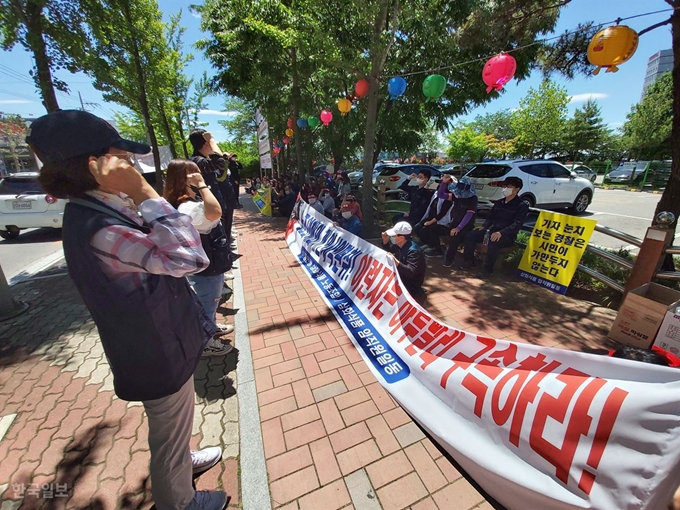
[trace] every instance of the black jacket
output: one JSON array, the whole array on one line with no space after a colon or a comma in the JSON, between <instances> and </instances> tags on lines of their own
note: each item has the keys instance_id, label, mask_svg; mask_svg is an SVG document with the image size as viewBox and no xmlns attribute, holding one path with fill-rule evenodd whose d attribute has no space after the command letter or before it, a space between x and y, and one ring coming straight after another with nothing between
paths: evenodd
<instances>
[{"instance_id":1,"label":"black jacket","mask_svg":"<svg viewBox=\"0 0 680 510\"><path fill-rule=\"evenodd\" d=\"M218 154L214 153L207 158L200 154L195 152L191 159L199 168L207 185L210 186L211 190L220 203L224 215L227 209L234 209L236 202L236 198L233 187L227 177L226 168L227 163L224 157Z\"/></svg>"},{"instance_id":2,"label":"black jacket","mask_svg":"<svg viewBox=\"0 0 680 510\"><path fill-rule=\"evenodd\" d=\"M414 241L410 240L401 248L390 242L386 244L382 244L383 249L393 253L399 261L397 269L403 283L411 294L419 293L423 284L427 267L426 259L424 253Z\"/></svg>"},{"instance_id":3,"label":"black jacket","mask_svg":"<svg viewBox=\"0 0 680 510\"><path fill-rule=\"evenodd\" d=\"M411 202L409 212L409 218L418 223L423 217L427 211L434 191L425 187L419 188L411 192Z\"/></svg>"},{"instance_id":4,"label":"black jacket","mask_svg":"<svg viewBox=\"0 0 680 510\"><path fill-rule=\"evenodd\" d=\"M527 203L517 196L508 202L502 199L495 203L483 225L484 229L490 229L492 233L499 231L504 236L514 239L522 226L527 216L529 207Z\"/></svg>"}]
</instances>

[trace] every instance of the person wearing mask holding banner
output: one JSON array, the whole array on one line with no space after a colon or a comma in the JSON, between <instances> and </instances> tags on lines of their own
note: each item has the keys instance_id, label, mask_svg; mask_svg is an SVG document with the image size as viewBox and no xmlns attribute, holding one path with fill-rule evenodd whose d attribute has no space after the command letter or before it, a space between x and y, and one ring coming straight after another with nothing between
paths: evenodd
<instances>
[{"instance_id":1,"label":"person wearing mask holding banner","mask_svg":"<svg viewBox=\"0 0 680 510\"><path fill-rule=\"evenodd\" d=\"M382 248L389 252L393 257L397 265L397 269L402 282L408 291L412 296L416 296L424 292L422 286L424 282L427 266L425 256L422 250L411 238L413 228L407 221L400 221L393 228L381 233L382 241Z\"/></svg>"},{"instance_id":2,"label":"person wearing mask holding banner","mask_svg":"<svg viewBox=\"0 0 680 510\"><path fill-rule=\"evenodd\" d=\"M354 215L353 209L348 202L344 202L340 208L340 218L338 218L336 224L345 230L346 230L359 237L363 237L363 226L361 221L355 213Z\"/></svg>"},{"instance_id":3,"label":"person wearing mask holding banner","mask_svg":"<svg viewBox=\"0 0 680 510\"><path fill-rule=\"evenodd\" d=\"M501 249L506 247L513 246L517 235L527 216L529 207L527 203L519 198L518 194L523 186L522 179L515 177L508 177L501 183L503 194L505 198L496 202L493 206L488 217L482 226L475 229L467 234L464 241L464 262L459 268L465 270L475 267L474 254L477 242L487 244L487 252L479 276L487 276L492 274L495 264Z\"/></svg>"},{"instance_id":4,"label":"person wearing mask holding banner","mask_svg":"<svg viewBox=\"0 0 680 510\"><path fill-rule=\"evenodd\" d=\"M158 510L223 510L227 504L227 495L221 491L194 491L192 477L215 466L221 460L222 450L218 447L192 452L190 446L194 409L194 373L204 348L216 331L200 311L199 304L185 277L205 269L209 262L189 216L180 213L161 197L130 163L130 153L146 154L150 146L123 139L109 123L85 111L61 110L36 119L30 126L26 141L43 163L39 178L42 188L53 196L69 200L64 213L62 237L64 252L70 275L96 326L113 376L114 391L121 400L142 402L148 421L148 440L151 458L150 471L153 499Z\"/></svg>"}]
</instances>

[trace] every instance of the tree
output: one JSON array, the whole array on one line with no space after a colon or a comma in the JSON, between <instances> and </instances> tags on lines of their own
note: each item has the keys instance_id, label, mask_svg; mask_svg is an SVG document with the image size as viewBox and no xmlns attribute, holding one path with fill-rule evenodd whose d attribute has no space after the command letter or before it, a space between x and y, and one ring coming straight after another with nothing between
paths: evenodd
<instances>
[{"instance_id":1,"label":"tree","mask_svg":"<svg viewBox=\"0 0 680 510\"><path fill-rule=\"evenodd\" d=\"M34 67L31 74L41 95L43 104L48 113L59 110L55 89L68 93L67 84L54 76L54 72L64 68L73 72L77 70L79 57L87 46L87 41L80 27L82 16L77 2L70 0L0 0L0 44L4 50L10 50L18 43L33 55Z\"/></svg>"},{"instance_id":2,"label":"tree","mask_svg":"<svg viewBox=\"0 0 680 510\"><path fill-rule=\"evenodd\" d=\"M26 122L20 115L12 114L5 114L0 111L0 141L4 142L3 152L7 151L9 157L13 160L16 171L21 171L21 166L19 157L22 150L27 153L27 146L25 139L27 132Z\"/></svg>"},{"instance_id":3,"label":"tree","mask_svg":"<svg viewBox=\"0 0 680 510\"><path fill-rule=\"evenodd\" d=\"M462 124L453 130L448 138L449 144L447 152L448 157L457 161L465 161L478 162L482 160L488 151L489 144L489 140L486 134L476 132L472 127Z\"/></svg>"},{"instance_id":4,"label":"tree","mask_svg":"<svg viewBox=\"0 0 680 510\"><path fill-rule=\"evenodd\" d=\"M609 131L604 124L601 114L601 111L596 101L589 99L580 109L576 109L572 118L567 121L564 127L563 146L570 156L572 160L583 159L590 159L591 156L600 152L604 143L609 139Z\"/></svg>"},{"instance_id":5,"label":"tree","mask_svg":"<svg viewBox=\"0 0 680 510\"><path fill-rule=\"evenodd\" d=\"M557 142L561 137L567 117L567 106L569 99L566 89L548 80L544 80L537 91L531 87L527 94L520 102L519 108L513 114L511 124L518 136L517 149L521 155L531 158L544 156L556 149Z\"/></svg>"},{"instance_id":6,"label":"tree","mask_svg":"<svg viewBox=\"0 0 680 510\"><path fill-rule=\"evenodd\" d=\"M493 135L496 140L502 141L514 139L516 134L512 126L512 112L509 110L503 110L493 113L487 113L483 115L477 115L474 121L468 125L478 133L484 133L489 135Z\"/></svg>"},{"instance_id":7,"label":"tree","mask_svg":"<svg viewBox=\"0 0 680 510\"><path fill-rule=\"evenodd\" d=\"M671 137L673 121L673 83L671 73L665 73L652 85L639 103L632 106L631 110L627 115L627 121L623 124L624 144L635 159L646 158L650 159L667 157L671 151Z\"/></svg>"}]
</instances>

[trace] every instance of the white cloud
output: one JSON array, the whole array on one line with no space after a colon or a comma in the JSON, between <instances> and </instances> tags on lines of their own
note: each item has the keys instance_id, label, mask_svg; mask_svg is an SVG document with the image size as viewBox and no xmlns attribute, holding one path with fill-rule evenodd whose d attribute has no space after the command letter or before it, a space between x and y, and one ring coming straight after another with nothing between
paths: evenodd
<instances>
[{"instance_id":1,"label":"white cloud","mask_svg":"<svg viewBox=\"0 0 680 510\"><path fill-rule=\"evenodd\" d=\"M615 129L619 128L623 126L624 122L612 122L614 123L609 123L609 128L614 129Z\"/></svg>"},{"instance_id":2,"label":"white cloud","mask_svg":"<svg viewBox=\"0 0 680 510\"><path fill-rule=\"evenodd\" d=\"M230 116L234 116L238 114L238 112L234 111L226 111L212 110L208 109L206 110L199 110L198 114L205 115Z\"/></svg>"},{"instance_id":3,"label":"white cloud","mask_svg":"<svg viewBox=\"0 0 680 510\"><path fill-rule=\"evenodd\" d=\"M201 14L192 10L189 11L191 16L198 19L201 19Z\"/></svg>"},{"instance_id":4,"label":"white cloud","mask_svg":"<svg viewBox=\"0 0 680 510\"><path fill-rule=\"evenodd\" d=\"M583 93L581 94L577 94L570 97L570 104L579 103L584 103L589 100L607 99L608 94L602 93Z\"/></svg>"},{"instance_id":5,"label":"white cloud","mask_svg":"<svg viewBox=\"0 0 680 510\"><path fill-rule=\"evenodd\" d=\"M28 104L32 103L32 101L26 100L17 100L12 99L8 100L0 100L0 104Z\"/></svg>"}]
</instances>

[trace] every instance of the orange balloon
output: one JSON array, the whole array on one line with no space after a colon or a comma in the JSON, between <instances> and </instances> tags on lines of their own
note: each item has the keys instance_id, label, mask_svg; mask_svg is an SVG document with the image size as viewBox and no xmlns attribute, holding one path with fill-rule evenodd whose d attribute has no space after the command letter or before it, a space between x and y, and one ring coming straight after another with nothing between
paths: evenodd
<instances>
[{"instance_id":1,"label":"orange balloon","mask_svg":"<svg viewBox=\"0 0 680 510\"><path fill-rule=\"evenodd\" d=\"M338 109L341 113L344 116L351 111L352 102L345 98L341 99L337 102Z\"/></svg>"},{"instance_id":2,"label":"orange balloon","mask_svg":"<svg viewBox=\"0 0 680 510\"><path fill-rule=\"evenodd\" d=\"M589 44L587 52L588 59L591 64L598 66L592 73L596 76L602 68L606 68L606 72L618 72L617 66L629 60L634 54L638 46L638 35L634 30L626 26L620 25L604 28L595 35Z\"/></svg>"},{"instance_id":3,"label":"orange balloon","mask_svg":"<svg viewBox=\"0 0 680 510\"><path fill-rule=\"evenodd\" d=\"M294 133L295 132L291 129L290 128L286 129L285 134L289 137L293 137Z\"/></svg>"}]
</instances>

